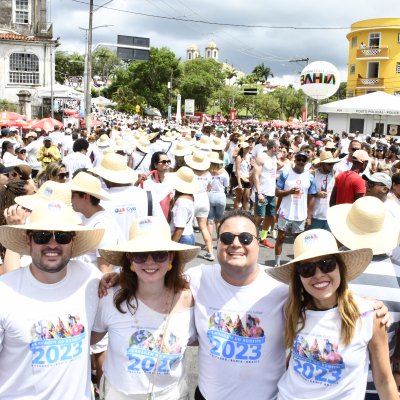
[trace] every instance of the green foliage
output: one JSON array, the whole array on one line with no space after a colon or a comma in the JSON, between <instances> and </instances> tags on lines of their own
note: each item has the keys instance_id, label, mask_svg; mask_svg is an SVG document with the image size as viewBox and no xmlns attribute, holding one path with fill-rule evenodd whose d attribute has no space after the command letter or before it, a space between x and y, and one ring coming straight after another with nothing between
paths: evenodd
<instances>
[{"instance_id":1,"label":"green foliage","mask_svg":"<svg viewBox=\"0 0 400 400\"><path fill-rule=\"evenodd\" d=\"M112 51L106 48L100 48L92 53L92 76L96 76L96 75L100 76L103 81L107 81L113 72L121 63L115 52Z\"/></svg>"},{"instance_id":2,"label":"green foliage","mask_svg":"<svg viewBox=\"0 0 400 400\"><path fill-rule=\"evenodd\" d=\"M263 83L267 82L269 77L273 77L274 76L270 68L264 65L264 63L262 63L254 67L252 72L257 81Z\"/></svg>"},{"instance_id":3,"label":"green foliage","mask_svg":"<svg viewBox=\"0 0 400 400\"><path fill-rule=\"evenodd\" d=\"M10 111L20 113L19 104L10 102L8 100L4 100L0 99L0 111Z\"/></svg>"},{"instance_id":4,"label":"green foliage","mask_svg":"<svg viewBox=\"0 0 400 400\"><path fill-rule=\"evenodd\" d=\"M180 83L181 94L183 99L194 99L196 109L202 111L206 110L213 92L220 90L223 86L225 76L222 68L222 64L212 59L198 58L185 62L183 66L183 77Z\"/></svg>"},{"instance_id":5,"label":"green foliage","mask_svg":"<svg viewBox=\"0 0 400 400\"><path fill-rule=\"evenodd\" d=\"M64 84L66 80L70 77L75 76L83 76L84 72L84 65L85 63L84 56L76 52L72 54L68 54L67 52L60 51L56 51L55 56L55 79L57 83Z\"/></svg>"},{"instance_id":6,"label":"green foliage","mask_svg":"<svg viewBox=\"0 0 400 400\"><path fill-rule=\"evenodd\" d=\"M305 102L304 93L302 90L296 90L292 85L287 88L278 87L274 92L272 92L275 98L279 103L280 109L280 119L288 119L289 117L293 117L297 118L301 117L301 109Z\"/></svg>"}]
</instances>

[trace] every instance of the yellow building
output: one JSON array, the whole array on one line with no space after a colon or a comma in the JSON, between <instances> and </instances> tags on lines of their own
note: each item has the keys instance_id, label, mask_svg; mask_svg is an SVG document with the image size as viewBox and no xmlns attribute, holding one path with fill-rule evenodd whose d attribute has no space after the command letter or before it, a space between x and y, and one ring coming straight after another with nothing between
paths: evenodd
<instances>
[{"instance_id":1,"label":"yellow building","mask_svg":"<svg viewBox=\"0 0 400 400\"><path fill-rule=\"evenodd\" d=\"M400 18L378 18L360 21L351 25L351 31L346 36L349 42L348 70L347 89L347 97L358 96L377 91L383 91L389 94L396 95L400 95Z\"/></svg>"}]
</instances>

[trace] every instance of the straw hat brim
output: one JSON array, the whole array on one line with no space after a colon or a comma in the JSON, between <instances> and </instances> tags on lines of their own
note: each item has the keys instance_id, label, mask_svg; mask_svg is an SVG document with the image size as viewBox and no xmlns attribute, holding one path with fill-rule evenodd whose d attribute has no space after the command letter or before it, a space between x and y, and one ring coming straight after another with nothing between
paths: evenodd
<instances>
[{"instance_id":1,"label":"straw hat brim","mask_svg":"<svg viewBox=\"0 0 400 400\"><path fill-rule=\"evenodd\" d=\"M168 142L172 142L178 137L176 136L169 136L161 135L160 138L163 141Z\"/></svg>"},{"instance_id":2,"label":"straw hat brim","mask_svg":"<svg viewBox=\"0 0 400 400\"><path fill-rule=\"evenodd\" d=\"M185 155L184 158L185 163L192 169L201 171L206 170L210 167L210 162L208 158L203 158L205 159L201 162L197 162L193 160L193 156L191 155Z\"/></svg>"},{"instance_id":3,"label":"straw hat brim","mask_svg":"<svg viewBox=\"0 0 400 400\"><path fill-rule=\"evenodd\" d=\"M26 241L26 230L47 230L69 232L76 232L76 235L73 240L71 257L77 257L95 249L102 239L104 233L104 229L93 229L82 226L78 226L71 222L68 224L58 224L56 220L49 230L49 222L38 221L37 223L22 225L0 226L0 241L4 247L22 255L30 255L30 248Z\"/></svg>"},{"instance_id":4,"label":"straw hat brim","mask_svg":"<svg viewBox=\"0 0 400 400\"><path fill-rule=\"evenodd\" d=\"M210 150L211 148L211 144L209 143L203 143L199 141L196 141L195 144L196 147L200 149L206 150Z\"/></svg>"},{"instance_id":5,"label":"straw hat brim","mask_svg":"<svg viewBox=\"0 0 400 400\"><path fill-rule=\"evenodd\" d=\"M224 164L224 161L219 159L213 158L209 158L210 163L217 164L222 164L220 165Z\"/></svg>"},{"instance_id":6,"label":"straw hat brim","mask_svg":"<svg viewBox=\"0 0 400 400\"><path fill-rule=\"evenodd\" d=\"M185 148L187 149L179 150L171 150L172 155L176 156L180 157L178 156L184 157L182 156L190 155L193 151L194 150L190 147Z\"/></svg>"},{"instance_id":7,"label":"straw hat brim","mask_svg":"<svg viewBox=\"0 0 400 400\"><path fill-rule=\"evenodd\" d=\"M383 254L393 250L398 244L399 230L398 226L387 211L382 227L379 231L369 233L361 230L353 224L351 222L348 217L352 204L341 204L334 207L328 208L327 219L332 234L346 247L351 249L368 248L372 249L374 255Z\"/></svg>"},{"instance_id":8,"label":"straw hat brim","mask_svg":"<svg viewBox=\"0 0 400 400\"><path fill-rule=\"evenodd\" d=\"M283 283L290 284L292 271L298 262L317 257L324 256L334 255L341 258L346 268L347 276L347 280L350 281L354 279L362 273L367 268L371 261L373 256L372 250L368 248L359 248L361 249L347 251L343 251L328 253L321 251L321 254L315 251L305 252L300 256L285 264L278 267L272 267L265 270L266 273L275 279Z\"/></svg>"},{"instance_id":9,"label":"straw hat brim","mask_svg":"<svg viewBox=\"0 0 400 400\"><path fill-rule=\"evenodd\" d=\"M125 184L134 183L137 181L139 174L135 171L128 167L124 170L114 170L106 169L100 165L98 166L88 170L89 171L109 181L114 183Z\"/></svg>"},{"instance_id":10,"label":"straw hat brim","mask_svg":"<svg viewBox=\"0 0 400 400\"><path fill-rule=\"evenodd\" d=\"M211 150L215 150L217 151L224 150L226 146L225 144L218 145L212 144L211 145Z\"/></svg>"},{"instance_id":11,"label":"straw hat brim","mask_svg":"<svg viewBox=\"0 0 400 400\"><path fill-rule=\"evenodd\" d=\"M198 183L195 179L191 182L186 182L178 177L177 178L176 173L167 173L165 176L165 182L167 182L171 184L174 189L182 193L187 194L194 194L198 193L199 189Z\"/></svg>"},{"instance_id":12,"label":"straw hat brim","mask_svg":"<svg viewBox=\"0 0 400 400\"><path fill-rule=\"evenodd\" d=\"M119 266L123 266L125 262L125 253L149 252L160 251L176 252L175 257L177 257L179 263L185 264L194 258L200 252L200 247L186 245L171 241L161 241L157 239L153 242L148 240L148 238L133 239L122 244L110 248L100 249L99 252L102 258L113 265Z\"/></svg>"},{"instance_id":13,"label":"straw hat brim","mask_svg":"<svg viewBox=\"0 0 400 400\"><path fill-rule=\"evenodd\" d=\"M101 189L100 188L100 193L98 192L93 191L89 189L83 188L77 185L75 185L72 181L68 183L67 184L71 190L72 191L76 191L86 193L98 199L107 201L111 199L105 190Z\"/></svg>"},{"instance_id":14,"label":"straw hat brim","mask_svg":"<svg viewBox=\"0 0 400 400\"><path fill-rule=\"evenodd\" d=\"M342 161L338 158L332 158L334 157L330 158L329 158L322 161L320 158L319 164L320 163L336 163Z\"/></svg>"},{"instance_id":15,"label":"straw hat brim","mask_svg":"<svg viewBox=\"0 0 400 400\"><path fill-rule=\"evenodd\" d=\"M100 147L106 147L110 146L111 142L111 140L104 141L99 139L96 142L97 146Z\"/></svg>"},{"instance_id":16,"label":"straw hat brim","mask_svg":"<svg viewBox=\"0 0 400 400\"><path fill-rule=\"evenodd\" d=\"M148 146L144 146L139 142L136 143L136 148L143 152L144 153L149 153L149 151L150 151Z\"/></svg>"}]
</instances>

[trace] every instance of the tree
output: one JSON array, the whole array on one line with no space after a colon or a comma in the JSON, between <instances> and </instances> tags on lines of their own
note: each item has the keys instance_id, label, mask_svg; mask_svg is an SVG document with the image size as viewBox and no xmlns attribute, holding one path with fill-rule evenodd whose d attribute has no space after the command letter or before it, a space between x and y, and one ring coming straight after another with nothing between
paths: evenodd
<instances>
[{"instance_id":1,"label":"tree","mask_svg":"<svg viewBox=\"0 0 400 400\"><path fill-rule=\"evenodd\" d=\"M252 72L256 77L258 79L256 80L260 82L263 84L268 81L268 79L271 75L271 77L275 77L274 76L270 68L264 65L264 63L262 63L260 64L255 66L255 67Z\"/></svg>"},{"instance_id":2,"label":"tree","mask_svg":"<svg viewBox=\"0 0 400 400\"><path fill-rule=\"evenodd\" d=\"M76 52L69 54L66 52L60 51L56 51L55 56L55 79L57 83L63 84L67 81L72 77L78 77L82 78L84 73L84 65L85 63L84 56Z\"/></svg>"},{"instance_id":3,"label":"tree","mask_svg":"<svg viewBox=\"0 0 400 400\"><path fill-rule=\"evenodd\" d=\"M92 53L92 76L96 76L96 75L100 76L103 81L107 82L114 69L120 65L120 61L115 52L113 52L106 48L100 48Z\"/></svg>"},{"instance_id":4,"label":"tree","mask_svg":"<svg viewBox=\"0 0 400 400\"><path fill-rule=\"evenodd\" d=\"M224 77L221 63L218 62L213 59L196 58L185 62L183 66L183 77L180 84L182 97L185 99L194 99L196 110L205 111L209 104L212 93L219 90L223 87Z\"/></svg>"},{"instance_id":5,"label":"tree","mask_svg":"<svg viewBox=\"0 0 400 400\"><path fill-rule=\"evenodd\" d=\"M301 116L301 109L304 104L304 92L301 90L297 90L292 86L286 87L288 88L280 87L273 91L272 93L275 99L279 102L280 108L280 115L281 119L286 119L290 117L297 117L297 118Z\"/></svg>"},{"instance_id":6,"label":"tree","mask_svg":"<svg viewBox=\"0 0 400 400\"><path fill-rule=\"evenodd\" d=\"M223 69L223 72L226 80L228 80L228 84L230 87L231 83L231 79L237 76L237 72L234 68L230 67L227 67Z\"/></svg>"}]
</instances>

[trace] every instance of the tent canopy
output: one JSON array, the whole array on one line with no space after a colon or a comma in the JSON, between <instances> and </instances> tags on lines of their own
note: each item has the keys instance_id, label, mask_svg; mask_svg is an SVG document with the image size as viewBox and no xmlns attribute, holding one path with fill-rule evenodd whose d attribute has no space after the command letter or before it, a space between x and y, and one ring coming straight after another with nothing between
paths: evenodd
<instances>
[{"instance_id":1,"label":"tent canopy","mask_svg":"<svg viewBox=\"0 0 400 400\"><path fill-rule=\"evenodd\" d=\"M37 90L38 94L38 97L51 97L51 89L53 92L53 97L56 98L65 98L80 99L83 97L83 93L79 92L73 88L71 87L59 84L54 84L53 87L49 86L44 87L40 88Z\"/></svg>"},{"instance_id":2,"label":"tent canopy","mask_svg":"<svg viewBox=\"0 0 400 400\"><path fill-rule=\"evenodd\" d=\"M102 96L98 96L100 97L92 98L91 100L92 104L100 106L115 105L117 104L108 99Z\"/></svg>"},{"instance_id":3,"label":"tent canopy","mask_svg":"<svg viewBox=\"0 0 400 400\"><path fill-rule=\"evenodd\" d=\"M352 97L347 99L325 104L319 106L319 112L327 113L364 114L391 115L396 116L400 115L400 96L396 96L385 93L385 92L379 91L360 96Z\"/></svg>"}]
</instances>

